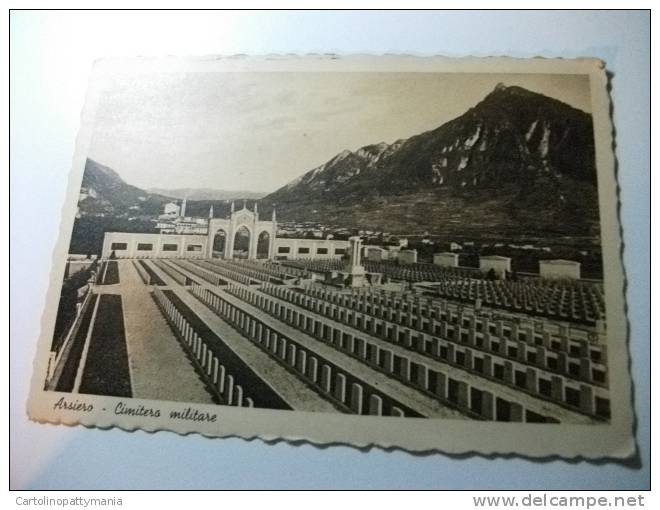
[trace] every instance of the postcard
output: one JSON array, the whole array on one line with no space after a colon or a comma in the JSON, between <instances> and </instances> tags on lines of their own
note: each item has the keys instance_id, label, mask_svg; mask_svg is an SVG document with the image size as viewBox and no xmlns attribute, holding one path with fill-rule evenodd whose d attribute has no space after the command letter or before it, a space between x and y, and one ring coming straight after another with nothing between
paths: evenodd
<instances>
[{"instance_id":1,"label":"postcard","mask_svg":"<svg viewBox=\"0 0 660 510\"><path fill-rule=\"evenodd\" d=\"M28 413L33 421L247 438L404 449L413 452L471 453L595 459L629 457L635 450L613 135L605 64L599 60L308 55L304 56L101 59L93 67L76 148L34 368Z\"/></svg>"}]
</instances>

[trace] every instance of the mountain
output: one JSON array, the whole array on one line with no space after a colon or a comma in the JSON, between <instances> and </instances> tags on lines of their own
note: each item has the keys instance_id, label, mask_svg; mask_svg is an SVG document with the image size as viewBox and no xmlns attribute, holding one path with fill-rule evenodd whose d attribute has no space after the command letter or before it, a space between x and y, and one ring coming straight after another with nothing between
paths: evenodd
<instances>
[{"instance_id":1,"label":"mountain","mask_svg":"<svg viewBox=\"0 0 660 510\"><path fill-rule=\"evenodd\" d=\"M222 190L206 188L178 188L174 189L156 188L147 188L148 192L167 196L179 199L198 200L239 200L243 199L252 200L257 200L263 198L267 193L260 192L242 191Z\"/></svg>"},{"instance_id":2,"label":"mountain","mask_svg":"<svg viewBox=\"0 0 660 510\"><path fill-rule=\"evenodd\" d=\"M87 197L79 201L79 209L82 214L101 214L118 217L128 215L156 216L162 212L163 204L172 200L172 198L160 194L150 193L124 182L116 171L91 159L87 159L81 187L92 191Z\"/></svg>"},{"instance_id":3,"label":"mountain","mask_svg":"<svg viewBox=\"0 0 660 510\"><path fill-rule=\"evenodd\" d=\"M383 143L365 146L353 152L346 150L264 198L264 206L276 204L279 218L285 220L312 220L398 232L448 234L556 236L561 235L596 235L598 231L598 209L593 131L591 115L552 98L518 87L500 84L480 102L461 116L434 129L390 144Z\"/></svg>"}]
</instances>

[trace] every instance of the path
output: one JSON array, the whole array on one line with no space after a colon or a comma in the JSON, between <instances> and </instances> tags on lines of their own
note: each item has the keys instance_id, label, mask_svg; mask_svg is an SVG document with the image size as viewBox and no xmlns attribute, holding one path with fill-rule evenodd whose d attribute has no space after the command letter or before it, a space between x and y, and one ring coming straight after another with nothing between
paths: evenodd
<instances>
[{"instance_id":1,"label":"path","mask_svg":"<svg viewBox=\"0 0 660 510\"><path fill-rule=\"evenodd\" d=\"M211 329L258 375L295 410L330 412L337 412L335 406L289 372L284 367L239 333L191 294L186 288L181 286L154 264L148 261L151 267L166 283L171 290Z\"/></svg>"},{"instance_id":2,"label":"path","mask_svg":"<svg viewBox=\"0 0 660 510\"><path fill-rule=\"evenodd\" d=\"M118 261L120 278L119 289L123 303L125 331L133 394L133 398L180 401L202 403L213 403L211 396L197 375L193 366L183 351L152 297L148 287L144 284L131 261Z\"/></svg>"}]
</instances>

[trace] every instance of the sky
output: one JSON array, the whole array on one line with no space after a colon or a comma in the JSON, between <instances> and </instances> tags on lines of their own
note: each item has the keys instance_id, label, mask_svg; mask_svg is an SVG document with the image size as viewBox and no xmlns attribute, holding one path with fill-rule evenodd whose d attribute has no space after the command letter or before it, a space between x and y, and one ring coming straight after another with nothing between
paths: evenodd
<instances>
[{"instance_id":1,"label":"sky","mask_svg":"<svg viewBox=\"0 0 660 510\"><path fill-rule=\"evenodd\" d=\"M591 112L588 75L545 75L345 72L339 73L284 73L208 72L204 73L146 73L117 77L107 85L97 109L89 157L115 170L127 183L143 188L203 188L272 192L308 171L326 162L340 152L382 142L390 143L437 127L459 116L482 100L499 83L521 86L560 100L584 111Z\"/></svg>"}]
</instances>

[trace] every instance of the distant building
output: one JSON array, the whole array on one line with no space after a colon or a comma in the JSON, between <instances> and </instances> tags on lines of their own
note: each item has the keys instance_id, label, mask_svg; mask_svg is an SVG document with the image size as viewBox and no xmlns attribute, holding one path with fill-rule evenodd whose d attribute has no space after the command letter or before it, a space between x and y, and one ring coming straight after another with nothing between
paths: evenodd
<instances>
[{"instance_id":1,"label":"distant building","mask_svg":"<svg viewBox=\"0 0 660 510\"><path fill-rule=\"evenodd\" d=\"M190 234L207 235L209 222L213 220L213 207L210 208L208 218L196 217L185 217L186 205L187 200L185 198L180 206L173 202L165 204L164 209L164 214L160 215L156 226L160 231L161 234Z\"/></svg>"},{"instance_id":2,"label":"distant building","mask_svg":"<svg viewBox=\"0 0 660 510\"><path fill-rule=\"evenodd\" d=\"M364 246L366 258L370 261L379 261L388 260L389 256L388 250L378 246Z\"/></svg>"},{"instance_id":3,"label":"distant building","mask_svg":"<svg viewBox=\"0 0 660 510\"><path fill-rule=\"evenodd\" d=\"M171 202L164 205L164 214L158 217L161 218L174 218L179 216L180 210L180 206L174 202Z\"/></svg>"},{"instance_id":4,"label":"distant building","mask_svg":"<svg viewBox=\"0 0 660 510\"><path fill-rule=\"evenodd\" d=\"M575 261L559 259L555 259L553 260L543 260L539 261L539 273L542 278L557 279L580 279L581 275L581 264Z\"/></svg>"},{"instance_id":5,"label":"distant building","mask_svg":"<svg viewBox=\"0 0 660 510\"><path fill-rule=\"evenodd\" d=\"M207 234L208 230L208 221L203 218L177 218L171 221L159 221L157 226L163 234L171 233L172 234Z\"/></svg>"},{"instance_id":6,"label":"distant building","mask_svg":"<svg viewBox=\"0 0 660 510\"><path fill-rule=\"evenodd\" d=\"M417 250L400 250L397 255L397 259L400 263L405 264L413 264L417 263L417 254L418 256Z\"/></svg>"},{"instance_id":7,"label":"distant building","mask_svg":"<svg viewBox=\"0 0 660 510\"><path fill-rule=\"evenodd\" d=\"M433 264L444 267L458 267L459 263L459 255L455 253L447 252L437 253L433 255Z\"/></svg>"},{"instance_id":8,"label":"distant building","mask_svg":"<svg viewBox=\"0 0 660 510\"><path fill-rule=\"evenodd\" d=\"M495 255L489 256L480 256L479 261L479 269L483 272L488 273L492 269L497 276L502 279L506 278L506 273L511 271L511 258Z\"/></svg>"}]
</instances>

